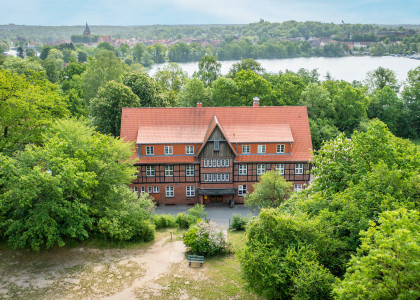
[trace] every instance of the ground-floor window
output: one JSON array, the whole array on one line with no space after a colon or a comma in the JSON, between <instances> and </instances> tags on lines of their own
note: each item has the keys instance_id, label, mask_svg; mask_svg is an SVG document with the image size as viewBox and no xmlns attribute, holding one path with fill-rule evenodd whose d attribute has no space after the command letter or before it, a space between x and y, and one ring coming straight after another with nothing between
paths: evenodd
<instances>
[{"instance_id":1,"label":"ground-floor window","mask_svg":"<svg viewBox=\"0 0 420 300\"><path fill-rule=\"evenodd\" d=\"M133 190L134 192L138 194L138 187L134 187Z\"/></svg>"},{"instance_id":2,"label":"ground-floor window","mask_svg":"<svg viewBox=\"0 0 420 300\"><path fill-rule=\"evenodd\" d=\"M152 187L148 187L147 190L148 194L151 194L152 192Z\"/></svg>"},{"instance_id":3,"label":"ground-floor window","mask_svg":"<svg viewBox=\"0 0 420 300\"><path fill-rule=\"evenodd\" d=\"M141 193L145 193L145 187L141 187Z\"/></svg>"},{"instance_id":4,"label":"ground-floor window","mask_svg":"<svg viewBox=\"0 0 420 300\"><path fill-rule=\"evenodd\" d=\"M302 184L294 184L294 191L299 191L303 189L303 188Z\"/></svg>"},{"instance_id":5,"label":"ground-floor window","mask_svg":"<svg viewBox=\"0 0 420 300\"><path fill-rule=\"evenodd\" d=\"M247 186L245 185L239 185L238 188L238 196L245 196L247 192Z\"/></svg>"},{"instance_id":6,"label":"ground-floor window","mask_svg":"<svg viewBox=\"0 0 420 300\"><path fill-rule=\"evenodd\" d=\"M303 174L304 168L303 164L295 164L295 174Z\"/></svg>"},{"instance_id":7,"label":"ground-floor window","mask_svg":"<svg viewBox=\"0 0 420 300\"><path fill-rule=\"evenodd\" d=\"M276 164L276 169L278 173L282 175L284 174L285 166L284 164Z\"/></svg>"},{"instance_id":8,"label":"ground-floor window","mask_svg":"<svg viewBox=\"0 0 420 300\"><path fill-rule=\"evenodd\" d=\"M187 197L191 197L195 196L195 187L193 186L187 186L186 189L186 195Z\"/></svg>"},{"instance_id":9,"label":"ground-floor window","mask_svg":"<svg viewBox=\"0 0 420 300\"><path fill-rule=\"evenodd\" d=\"M166 197L174 197L174 187L170 186L168 187L166 187Z\"/></svg>"},{"instance_id":10,"label":"ground-floor window","mask_svg":"<svg viewBox=\"0 0 420 300\"><path fill-rule=\"evenodd\" d=\"M153 188L153 193L158 194L159 192L159 188L160 187L156 186L154 187Z\"/></svg>"}]
</instances>

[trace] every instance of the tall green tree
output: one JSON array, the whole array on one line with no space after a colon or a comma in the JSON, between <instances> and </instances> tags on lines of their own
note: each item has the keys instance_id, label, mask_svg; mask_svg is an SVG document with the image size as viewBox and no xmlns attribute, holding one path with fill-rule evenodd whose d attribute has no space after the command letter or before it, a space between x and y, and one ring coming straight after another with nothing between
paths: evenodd
<instances>
[{"instance_id":1,"label":"tall green tree","mask_svg":"<svg viewBox=\"0 0 420 300\"><path fill-rule=\"evenodd\" d=\"M221 64L218 62L216 56L206 55L202 57L200 62L199 63L199 69L196 75L201 81L203 81L206 86L211 86L212 82L215 81L220 74Z\"/></svg>"},{"instance_id":2,"label":"tall green tree","mask_svg":"<svg viewBox=\"0 0 420 300\"><path fill-rule=\"evenodd\" d=\"M418 67L408 72L407 79L402 94L403 105L404 109L404 113L403 117L407 120L406 129L409 129L403 136L420 137L420 67Z\"/></svg>"},{"instance_id":3,"label":"tall green tree","mask_svg":"<svg viewBox=\"0 0 420 300\"><path fill-rule=\"evenodd\" d=\"M178 94L177 98L177 102L178 106L183 107L196 107L198 103L202 103L203 106L212 106L210 102L209 90L205 86L203 82L197 78L193 78L187 82L182 91Z\"/></svg>"},{"instance_id":4,"label":"tall green tree","mask_svg":"<svg viewBox=\"0 0 420 300\"><path fill-rule=\"evenodd\" d=\"M236 74L240 71L245 70L250 70L256 73L257 74L262 75L262 74L265 70L266 69L262 68L260 63L251 58L249 59L241 59L241 61L232 65L227 76L227 77L234 78Z\"/></svg>"},{"instance_id":5,"label":"tall green tree","mask_svg":"<svg viewBox=\"0 0 420 300\"><path fill-rule=\"evenodd\" d=\"M241 104L240 100L238 87L233 79L224 77L225 76L220 76L213 82L211 90L211 101L214 106L240 106Z\"/></svg>"},{"instance_id":6,"label":"tall green tree","mask_svg":"<svg viewBox=\"0 0 420 300\"><path fill-rule=\"evenodd\" d=\"M378 67L378 68L370 72L368 72L365 81L369 93L373 93L377 90L381 90L382 89L386 86L388 86L392 89L397 93L399 89L399 85L395 74L392 70L382 67Z\"/></svg>"},{"instance_id":7,"label":"tall green tree","mask_svg":"<svg viewBox=\"0 0 420 300\"><path fill-rule=\"evenodd\" d=\"M174 63L169 63L156 71L154 78L159 85L162 89L167 91L172 90L176 93L178 93L188 80L188 75L178 64Z\"/></svg>"},{"instance_id":8,"label":"tall green tree","mask_svg":"<svg viewBox=\"0 0 420 300\"><path fill-rule=\"evenodd\" d=\"M237 87L238 87L241 104L243 106L250 106L253 102L253 98L257 97L261 99L260 105L271 105L272 91L271 84L261 76L256 74L252 71L248 70L242 70L236 74L234 80Z\"/></svg>"},{"instance_id":9,"label":"tall green tree","mask_svg":"<svg viewBox=\"0 0 420 300\"><path fill-rule=\"evenodd\" d=\"M91 99L90 104L90 115L92 116L93 124L101 133L110 134L116 137L120 136L121 118L122 107L140 107L140 100L137 95L134 94L130 88L120 83L116 83L115 81L109 81L104 87L100 88L95 98Z\"/></svg>"},{"instance_id":10,"label":"tall green tree","mask_svg":"<svg viewBox=\"0 0 420 300\"><path fill-rule=\"evenodd\" d=\"M160 97L159 98L160 90L158 85L154 79L149 76L146 72L126 72L123 77L123 84L132 89L133 93L137 95L140 100L141 107L155 107L166 106L164 102L163 104Z\"/></svg>"}]
</instances>

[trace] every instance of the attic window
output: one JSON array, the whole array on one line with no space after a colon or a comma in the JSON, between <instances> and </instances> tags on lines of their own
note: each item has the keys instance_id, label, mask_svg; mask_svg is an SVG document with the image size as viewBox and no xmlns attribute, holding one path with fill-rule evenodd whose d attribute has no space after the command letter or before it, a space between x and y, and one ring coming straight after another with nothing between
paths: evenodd
<instances>
[{"instance_id":1,"label":"attic window","mask_svg":"<svg viewBox=\"0 0 420 300\"><path fill-rule=\"evenodd\" d=\"M218 151L219 149L219 141L214 141L214 151Z\"/></svg>"}]
</instances>

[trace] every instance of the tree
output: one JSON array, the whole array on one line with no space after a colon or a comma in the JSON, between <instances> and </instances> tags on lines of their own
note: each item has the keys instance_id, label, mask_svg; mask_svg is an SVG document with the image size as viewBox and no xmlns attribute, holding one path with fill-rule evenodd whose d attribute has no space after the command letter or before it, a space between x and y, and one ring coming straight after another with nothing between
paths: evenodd
<instances>
[{"instance_id":1,"label":"tree","mask_svg":"<svg viewBox=\"0 0 420 300\"><path fill-rule=\"evenodd\" d=\"M133 56L136 62L140 62L143 55L145 51L145 47L143 43L137 43L133 48L132 50Z\"/></svg>"},{"instance_id":2,"label":"tree","mask_svg":"<svg viewBox=\"0 0 420 300\"><path fill-rule=\"evenodd\" d=\"M404 114L403 117L405 117L408 123L406 127L411 129L410 132L405 134L404 136L420 137L420 67L418 67L408 72L407 79L402 94L402 98L404 110Z\"/></svg>"},{"instance_id":3,"label":"tree","mask_svg":"<svg viewBox=\"0 0 420 300\"><path fill-rule=\"evenodd\" d=\"M248 70L242 70L236 74L234 79L235 83L238 88L242 106L250 106L253 102L253 97L259 97L261 100L261 105L271 105L271 93L272 91L270 83L261 76L256 74L252 71Z\"/></svg>"},{"instance_id":4,"label":"tree","mask_svg":"<svg viewBox=\"0 0 420 300\"><path fill-rule=\"evenodd\" d=\"M140 62L144 67L148 68L152 66L155 63L152 56L149 52L145 51L142 56Z\"/></svg>"},{"instance_id":5,"label":"tree","mask_svg":"<svg viewBox=\"0 0 420 300\"><path fill-rule=\"evenodd\" d=\"M373 94L376 90L380 90L387 86L394 90L394 92L398 93L400 87L397 80L395 73L391 70L383 67L380 67L375 70L367 73L367 76L365 80L365 83L368 89L368 93Z\"/></svg>"},{"instance_id":6,"label":"tree","mask_svg":"<svg viewBox=\"0 0 420 300\"><path fill-rule=\"evenodd\" d=\"M261 75L265 70L261 66L261 64L253 59L241 59L241 61L232 65L227 76L227 77L232 78L234 78L236 74L240 71L245 70L250 70L254 72L259 75Z\"/></svg>"},{"instance_id":7,"label":"tree","mask_svg":"<svg viewBox=\"0 0 420 300\"><path fill-rule=\"evenodd\" d=\"M25 58L27 59L22 59L17 57L7 56L4 62L0 67L2 69L8 70L13 73L20 75L25 75L28 80L32 80L32 79L45 77L45 71L41 64L36 60Z\"/></svg>"},{"instance_id":8,"label":"tree","mask_svg":"<svg viewBox=\"0 0 420 300\"><path fill-rule=\"evenodd\" d=\"M334 119L335 113L333 102L331 101L329 92L323 87L318 84L310 83L306 87L301 93L301 97L299 101L299 105L307 106L308 117L314 120L321 119Z\"/></svg>"},{"instance_id":9,"label":"tree","mask_svg":"<svg viewBox=\"0 0 420 300\"><path fill-rule=\"evenodd\" d=\"M156 81L162 89L167 91L172 90L176 93L178 93L188 80L188 75L178 64L174 63L170 63L160 68L158 68L154 76Z\"/></svg>"},{"instance_id":10,"label":"tree","mask_svg":"<svg viewBox=\"0 0 420 300\"><path fill-rule=\"evenodd\" d=\"M211 99L212 105L217 106L240 106L241 104L239 96L239 91L234 80L233 79L220 76L213 82L211 90Z\"/></svg>"},{"instance_id":11,"label":"tree","mask_svg":"<svg viewBox=\"0 0 420 300\"><path fill-rule=\"evenodd\" d=\"M28 82L24 75L13 74L6 70L0 70L0 133L0 151L10 154L16 150L23 150L24 146L29 143L40 144L42 140L42 134L51 124L55 119L64 117L68 114L67 105L67 100L61 96L57 85L52 84L45 79L39 79Z\"/></svg>"},{"instance_id":12,"label":"tree","mask_svg":"<svg viewBox=\"0 0 420 300\"><path fill-rule=\"evenodd\" d=\"M93 123L99 131L105 134L110 134L116 137L120 136L121 117L122 107L140 107L140 100L137 95L135 95L129 87L111 80L103 87L98 90L97 96L90 101L90 113L93 119Z\"/></svg>"},{"instance_id":13,"label":"tree","mask_svg":"<svg viewBox=\"0 0 420 300\"><path fill-rule=\"evenodd\" d=\"M113 80L117 82L121 82L122 76L124 72L128 67L118 58L116 57L114 52L107 50L100 50L95 53L94 58L89 62L85 72L83 75L84 84L83 86L85 99L89 102L89 100L95 96L99 88L104 85L109 81Z\"/></svg>"},{"instance_id":14,"label":"tree","mask_svg":"<svg viewBox=\"0 0 420 300\"><path fill-rule=\"evenodd\" d=\"M419 211L400 209L395 211L388 211L381 214L379 218L379 225L372 221L367 231L362 232L362 242L357 255L352 257L343 280L335 285L334 291L337 299L406 299L415 299L420 297L420 272L418 266L420 262L420 224Z\"/></svg>"},{"instance_id":15,"label":"tree","mask_svg":"<svg viewBox=\"0 0 420 300\"><path fill-rule=\"evenodd\" d=\"M211 86L212 82L216 80L219 75L220 77L220 72L221 64L218 62L216 56L206 55L202 57L200 62L199 63L199 70L197 74L196 75L200 80L204 82L205 86Z\"/></svg>"},{"instance_id":16,"label":"tree","mask_svg":"<svg viewBox=\"0 0 420 300\"><path fill-rule=\"evenodd\" d=\"M183 107L196 107L197 103L201 103L205 106L212 106L210 103L210 99L208 90L202 81L196 78L193 78L186 83L183 90L178 94L177 99L178 106Z\"/></svg>"},{"instance_id":17,"label":"tree","mask_svg":"<svg viewBox=\"0 0 420 300\"><path fill-rule=\"evenodd\" d=\"M152 58L155 63L164 63L166 60L166 47L163 45L158 43L147 47L147 51L151 54Z\"/></svg>"},{"instance_id":18,"label":"tree","mask_svg":"<svg viewBox=\"0 0 420 300\"><path fill-rule=\"evenodd\" d=\"M48 57L49 53L50 50L53 49L51 46L47 45L43 45L40 55L40 57L43 61L44 60Z\"/></svg>"},{"instance_id":19,"label":"tree","mask_svg":"<svg viewBox=\"0 0 420 300\"><path fill-rule=\"evenodd\" d=\"M283 201L289 197L292 191L292 183L286 181L283 176L279 174L278 170L271 170L261 175L259 182L253 185L254 192L246 195L244 199L246 206L251 207L267 208L268 207L278 207Z\"/></svg>"},{"instance_id":20,"label":"tree","mask_svg":"<svg viewBox=\"0 0 420 300\"><path fill-rule=\"evenodd\" d=\"M155 81L148 74L144 72L140 73L136 72L129 72L124 74L123 79L123 84L129 87L133 92L133 93L137 95L140 100L141 107L153 107L166 106L160 101L159 94L160 92L159 87Z\"/></svg>"}]
</instances>

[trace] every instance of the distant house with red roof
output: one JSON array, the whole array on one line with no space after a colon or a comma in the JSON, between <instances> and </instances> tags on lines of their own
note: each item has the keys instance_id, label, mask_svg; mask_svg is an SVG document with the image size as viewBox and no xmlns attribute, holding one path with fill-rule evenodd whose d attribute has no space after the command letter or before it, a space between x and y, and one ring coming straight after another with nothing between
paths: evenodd
<instances>
[{"instance_id":1,"label":"distant house with red roof","mask_svg":"<svg viewBox=\"0 0 420 300\"><path fill-rule=\"evenodd\" d=\"M132 183L132 189L142 193L147 192L159 203L163 204L225 202L232 199L237 203L243 203L245 194L253 191L252 187L266 171L275 169L293 184L295 190L301 190L310 180L310 152L312 144L306 107L259 107L259 100L255 98L253 107L203 107L199 103L197 107L179 108L122 108L121 138L135 143L135 164L138 168L138 176Z\"/></svg>"}]
</instances>

